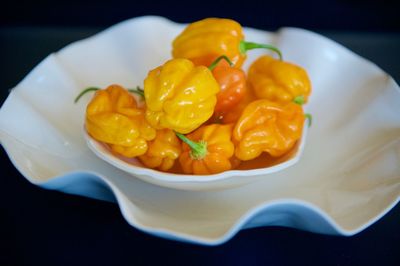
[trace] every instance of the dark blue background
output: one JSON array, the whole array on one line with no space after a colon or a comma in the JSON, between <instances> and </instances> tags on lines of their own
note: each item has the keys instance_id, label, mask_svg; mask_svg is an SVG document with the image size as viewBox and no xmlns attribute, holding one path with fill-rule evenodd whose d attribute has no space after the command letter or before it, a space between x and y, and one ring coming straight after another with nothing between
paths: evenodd
<instances>
[{"instance_id":1,"label":"dark blue background","mask_svg":"<svg viewBox=\"0 0 400 266\"><path fill-rule=\"evenodd\" d=\"M132 17L146 15L161 15L178 22L189 22L212 16L221 17L227 17L238 20L242 25L256 27L264 29L273 29L283 26L290 26L303 27L314 30L353 30L376 31L398 31L400 23L398 14L399 0L300 0L295 1L283 0L240 0L189 0L183 1L171 0L167 1L129 0L98 0L80 1L76 0L44 1L19 1L7 1L2 7L0 19L0 25L47 25L70 26L109 26L118 22Z\"/></svg>"}]
</instances>

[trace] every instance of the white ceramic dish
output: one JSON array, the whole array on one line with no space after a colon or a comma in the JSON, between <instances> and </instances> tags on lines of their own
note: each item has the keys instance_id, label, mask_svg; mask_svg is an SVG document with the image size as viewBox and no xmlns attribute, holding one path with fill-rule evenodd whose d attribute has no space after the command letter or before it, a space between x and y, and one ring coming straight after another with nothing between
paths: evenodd
<instances>
[{"instance_id":1,"label":"white ceramic dish","mask_svg":"<svg viewBox=\"0 0 400 266\"><path fill-rule=\"evenodd\" d=\"M74 105L72 99L86 86L103 86L117 82L123 85L140 84L149 70L169 58L171 41L183 27L160 17L142 17L123 22L93 37L70 45L45 59L22 81L14 88L0 110L0 140L15 166L30 182L46 188L107 200L116 200L126 220L136 228L162 237L204 244L218 244L226 241L243 228L272 225L288 226L320 233L351 235L364 229L382 216L400 200L400 95L398 85L378 67L341 46L319 35L300 29L284 28L275 33L246 29L246 40L273 43L280 47L286 59L302 65L310 74L314 89L307 112L312 113L314 122L308 133L303 155L298 163L285 170L271 174L267 178L251 177L247 185L229 189L197 191L178 190L150 184L112 166L97 157L87 147L82 126L87 98ZM249 57L249 63L262 52L253 51ZM219 181L221 188L226 187L226 179Z\"/></svg>"},{"instance_id":2,"label":"white ceramic dish","mask_svg":"<svg viewBox=\"0 0 400 266\"><path fill-rule=\"evenodd\" d=\"M250 183L256 178L268 178L268 175L284 170L298 162L305 146L308 127L306 121L303 131L303 135L299 142L295 147L295 149L286 156L282 157L279 162L271 166L263 168L257 168L249 170L232 170L223 172L218 174L208 175L191 175L167 173L144 167L137 159L124 159L116 156L103 144L92 138L84 130L84 135L89 148L100 158L114 166L130 174L147 182L161 186L170 188L190 190L214 190L231 188Z\"/></svg>"}]
</instances>

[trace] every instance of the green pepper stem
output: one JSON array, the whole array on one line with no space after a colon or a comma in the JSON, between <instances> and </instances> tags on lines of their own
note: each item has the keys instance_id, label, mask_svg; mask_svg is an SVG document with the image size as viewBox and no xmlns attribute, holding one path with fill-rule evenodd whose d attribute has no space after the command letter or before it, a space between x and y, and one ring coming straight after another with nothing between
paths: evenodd
<instances>
[{"instance_id":1,"label":"green pepper stem","mask_svg":"<svg viewBox=\"0 0 400 266\"><path fill-rule=\"evenodd\" d=\"M142 89L138 86L134 89L128 89L129 92L134 93L138 95L144 99L145 98L144 94L144 90Z\"/></svg>"},{"instance_id":2,"label":"green pepper stem","mask_svg":"<svg viewBox=\"0 0 400 266\"><path fill-rule=\"evenodd\" d=\"M195 142L189 139L184 135L180 133L176 132L175 132L177 136L191 148L190 156L194 159L196 160L200 160L204 158L207 154L207 145L206 141L202 140L198 142Z\"/></svg>"},{"instance_id":3,"label":"green pepper stem","mask_svg":"<svg viewBox=\"0 0 400 266\"><path fill-rule=\"evenodd\" d=\"M232 66L234 65L230 59L225 55L222 55L220 56L213 61L208 68L211 71L215 70L214 69L221 60L223 59L228 62L229 66L233 67Z\"/></svg>"},{"instance_id":4,"label":"green pepper stem","mask_svg":"<svg viewBox=\"0 0 400 266\"><path fill-rule=\"evenodd\" d=\"M312 115L310 113L306 113L305 116L305 117L308 121L308 127L311 127L313 118L312 119Z\"/></svg>"},{"instance_id":5,"label":"green pepper stem","mask_svg":"<svg viewBox=\"0 0 400 266\"><path fill-rule=\"evenodd\" d=\"M298 95L300 96L296 96L293 100L293 102L299 105L303 105L305 103L305 99L303 95Z\"/></svg>"},{"instance_id":6,"label":"green pepper stem","mask_svg":"<svg viewBox=\"0 0 400 266\"><path fill-rule=\"evenodd\" d=\"M85 89L75 98L74 103L77 103L81 97L87 93L92 91L96 91L100 89L101 88L95 87L89 87Z\"/></svg>"},{"instance_id":7,"label":"green pepper stem","mask_svg":"<svg viewBox=\"0 0 400 266\"><path fill-rule=\"evenodd\" d=\"M249 42L242 40L239 45L239 49L240 53L244 54L249 50L261 48L266 49L273 51L278 54L279 58L279 60L283 60L282 54L280 50L274 46L267 44L260 44L252 42Z\"/></svg>"}]
</instances>

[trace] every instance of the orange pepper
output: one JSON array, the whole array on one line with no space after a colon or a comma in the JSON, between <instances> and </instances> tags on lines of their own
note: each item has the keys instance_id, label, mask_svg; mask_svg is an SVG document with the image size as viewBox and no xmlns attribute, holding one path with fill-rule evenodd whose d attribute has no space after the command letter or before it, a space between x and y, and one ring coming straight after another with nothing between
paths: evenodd
<instances>
[{"instance_id":1,"label":"orange pepper","mask_svg":"<svg viewBox=\"0 0 400 266\"><path fill-rule=\"evenodd\" d=\"M138 108L135 98L125 89L118 85L111 85L105 89L96 91L95 95L86 108L86 122L85 124L87 132L96 140L109 144L113 151L121 155L128 157L134 157L143 154L148 150L147 141L154 139L156 135L155 130L146 121L144 115L144 110Z\"/></svg>"},{"instance_id":2,"label":"orange pepper","mask_svg":"<svg viewBox=\"0 0 400 266\"><path fill-rule=\"evenodd\" d=\"M248 76L248 81L251 85L257 98L264 98L272 101L285 102L295 101L301 104L306 103L311 92L311 83L306 71L301 67L291 63L275 59L269 56L262 56L253 62L249 69Z\"/></svg>"},{"instance_id":3,"label":"orange pepper","mask_svg":"<svg viewBox=\"0 0 400 266\"><path fill-rule=\"evenodd\" d=\"M173 167L175 161L179 156L181 152L181 143L173 130L167 129L157 130L156 138L148 143L148 149L146 153L138 157L141 162L146 166L150 168L158 169L162 171L166 171Z\"/></svg>"},{"instance_id":4,"label":"orange pepper","mask_svg":"<svg viewBox=\"0 0 400 266\"><path fill-rule=\"evenodd\" d=\"M281 52L276 48L267 44L258 44L245 41L242 27L239 23L231 19L215 18L207 18L190 24L174 39L173 44L172 54L174 58L186 58L198 65L208 66L217 58L221 55L225 55L230 58L237 68L241 67L246 57L246 51L257 48L264 48L272 50L278 54L281 59Z\"/></svg>"},{"instance_id":5,"label":"orange pepper","mask_svg":"<svg viewBox=\"0 0 400 266\"><path fill-rule=\"evenodd\" d=\"M234 145L231 140L232 129L232 125L211 124L209 125L204 125L186 136L177 132L177 135L183 141L182 148L182 153L179 158L180 164L184 173L191 174L199 174L203 175L219 173L228 170L232 169L231 158L234 153Z\"/></svg>"},{"instance_id":6,"label":"orange pepper","mask_svg":"<svg viewBox=\"0 0 400 266\"><path fill-rule=\"evenodd\" d=\"M223 123L223 124L236 123L243 111L247 106L250 103L255 100L256 100L256 98L249 85L248 83L246 86L247 88L244 93L243 97L240 101L239 103L232 107L229 111L223 112L218 115L217 120Z\"/></svg>"},{"instance_id":7,"label":"orange pepper","mask_svg":"<svg viewBox=\"0 0 400 266\"><path fill-rule=\"evenodd\" d=\"M281 156L290 150L301 136L305 117L302 107L300 105L290 102L286 104L281 104L264 99L260 99L252 102L245 108L241 116L237 122L233 131L233 137L235 144L235 154L237 158L244 161L253 159L259 156L262 152L266 152L275 157Z\"/></svg>"},{"instance_id":8,"label":"orange pepper","mask_svg":"<svg viewBox=\"0 0 400 266\"><path fill-rule=\"evenodd\" d=\"M214 111L214 116L218 117L223 114L228 112L241 101L245 94L246 90L246 76L243 70L239 68L233 67L233 64L230 59L226 56L222 55L215 60L209 67L214 77L220 86L220 90L217 95L217 102ZM220 62L223 58L224 62Z\"/></svg>"}]
</instances>

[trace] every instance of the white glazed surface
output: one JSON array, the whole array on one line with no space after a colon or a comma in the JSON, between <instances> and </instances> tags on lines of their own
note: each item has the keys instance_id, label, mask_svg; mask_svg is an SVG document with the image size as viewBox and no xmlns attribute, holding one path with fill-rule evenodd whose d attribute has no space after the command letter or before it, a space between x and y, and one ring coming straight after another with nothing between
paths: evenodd
<instances>
[{"instance_id":1,"label":"white glazed surface","mask_svg":"<svg viewBox=\"0 0 400 266\"><path fill-rule=\"evenodd\" d=\"M142 17L126 21L88 39L77 42L46 58L22 81L14 88L0 110L0 140L15 166L31 182L43 187L105 200L116 200L125 218L132 226L152 234L172 239L210 245L223 243L243 228L273 225L288 226L319 233L349 235L359 232L381 217L400 200L400 90L394 80L375 65L337 44L317 34L300 29L284 28L275 33L246 28L246 40L275 44L282 50L285 60L292 61L307 69L313 84L313 92L306 110L313 115L313 125L309 130L303 154L298 163L282 171L263 176L247 177L246 185L230 187L231 178L222 180L211 190L198 184L200 191L188 191L186 185L177 189L162 187L146 182L112 166L95 155L87 146L83 130L84 112L89 96L74 105L73 98L86 86L104 87L115 82L128 86L141 85L148 71L170 58L171 40L185 27L158 17ZM251 51L246 66L263 52Z\"/></svg>"},{"instance_id":2,"label":"white glazed surface","mask_svg":"<svg viewBox=\"0 0 400 266\"><path fill-rule=\"evenodd\" d=\"M85 138L89 148L100 158L114 166L136 177L148 182L161 186L177 189L181 189L198 191L223 189L236 187L242 185L252 182L256 177L265 178L269 175L277 172L282 171L298 162L304 149L308 130L308 123L305 123L302 137L299 144L295 149L295 152L286 158L281 162L269 167L246 170L231 170L216 174L210 175L197 175L177 174L167 173L144 167L137 159L124 160L113 153L101 143L90 137L84 130Z\"/></svg>"}]
</instances>

